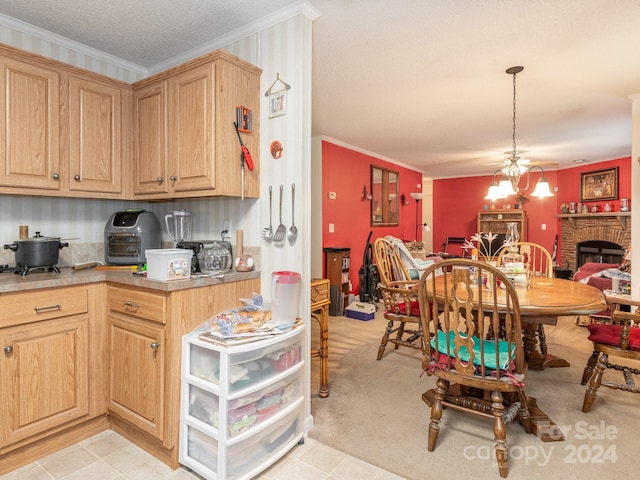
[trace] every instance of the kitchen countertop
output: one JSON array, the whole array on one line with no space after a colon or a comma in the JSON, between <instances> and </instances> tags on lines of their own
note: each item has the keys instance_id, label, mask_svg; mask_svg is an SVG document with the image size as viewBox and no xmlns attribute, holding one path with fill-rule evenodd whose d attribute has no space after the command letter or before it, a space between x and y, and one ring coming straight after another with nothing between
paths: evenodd
<instances>
[{"instance_id":1,"label":"kitchen countertop","mask_svg":"<svg viewBox=\"0 0 640 480\"><path fill-rule=\"evenodd\" d=\"M17 274L3 273L0 277L0 294L39 289L101 282L105 281L162 291L166 292L215 285L256 278L260 278L260 271L242 272L231 271L222 278L195 278L166 281L149 280L145 277L134 275L127 271L97 271L93 269L77 270L77 271L69 267L60 269L60 273L50 272L33 272L24 276Z\"/></svg>"}]
</instances>

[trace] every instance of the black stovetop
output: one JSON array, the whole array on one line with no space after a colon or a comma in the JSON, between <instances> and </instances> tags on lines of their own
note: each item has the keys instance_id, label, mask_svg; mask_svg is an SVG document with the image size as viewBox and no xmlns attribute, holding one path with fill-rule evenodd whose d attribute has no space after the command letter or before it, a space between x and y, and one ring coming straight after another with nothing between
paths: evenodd
<instances>
[{"instance_id":1,"label":"black stovetop","mask_svg":"<svg viewBox=\"0 0 640 480\"><path fill-rule=\"evenodd\" d=\"M7 264L0 264L0 273L10 273L19 274L24 276L30 273L41 272L51 272L60 273L59 269L56 265L50 266L35 267L19 266L10 266Z\"/></svg>"}]
</instances>

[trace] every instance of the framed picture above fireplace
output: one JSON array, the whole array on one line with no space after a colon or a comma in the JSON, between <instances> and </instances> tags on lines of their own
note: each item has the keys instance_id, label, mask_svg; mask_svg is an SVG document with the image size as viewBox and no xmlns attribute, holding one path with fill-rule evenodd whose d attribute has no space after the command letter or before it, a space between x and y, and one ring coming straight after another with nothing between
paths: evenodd
<instances>
[{"instance_id":1,"label":"framed picture above fireplace","mask_svg":"<svg viewBox=\"0 0 640 480\"><path fill-rule=\"evenodd\" d=\"M618 199L618 167L590 172L581 173L581 177L580 200L584 202L593 201L613 200Z\"/></svg>"}]
</instances>

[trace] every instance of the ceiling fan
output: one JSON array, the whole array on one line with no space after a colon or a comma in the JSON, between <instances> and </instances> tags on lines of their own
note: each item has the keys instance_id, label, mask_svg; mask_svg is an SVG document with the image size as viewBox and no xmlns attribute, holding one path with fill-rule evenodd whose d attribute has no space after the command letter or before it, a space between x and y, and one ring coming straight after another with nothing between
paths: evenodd
<instances>
[{"instance_id":1,"label":"ceiling fan","mask_svg":"<svg viewBox=\"0 0 640 480\"><path fill-rule=\"evenodd\" d=\"M527 152L518 150L514 153L513 151L507 151L503 152L504 160L500 161L487 162L485 165L496 168L509 166L514 161L524 169L532 166L551 167L560 166L559 162L531 160L525 157L522 157L522 154Z\"/></svg>"}]
</instances>

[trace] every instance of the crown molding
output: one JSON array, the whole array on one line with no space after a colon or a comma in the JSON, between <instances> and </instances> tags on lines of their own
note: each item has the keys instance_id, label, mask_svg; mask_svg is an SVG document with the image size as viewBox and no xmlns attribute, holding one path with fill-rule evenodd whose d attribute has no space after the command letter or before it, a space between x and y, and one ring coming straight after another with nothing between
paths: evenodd
<instances>
[{"instance_id":1,"label":"crown molding","mask_svg":"<svg viewBox=\"0 0 640 480\"><path fill-rule=\"evenodd\" d=\"M126 69L143 76L149 76L148 69L140 65L127 61L115 56L62 36L0 13L0 24L7 27L32 36L67 49L89 56L97 60L107 62L115 66Z\"/></svg>"},{"instance_id":2,"label":"crown molding","mask_svg":"<svg viewBox=\"0 0 640 480\"><path fill-rule=\"evenodd\" d=\"M235 42L299 15L303 15L313 21L320 17L320 12L305 0L300 0L258 20L245 25L229 33L165 61L152 66L148 68L125 60L121 58L30 24L0 13L0 24L7 27L81 54L89 56L97 60L107 62L117 67L124 68L137 74L144 78L202 55Z\"/></svg>"},{"instance_id":3,"label":"crown molding","mask_svg":"<svg viewBox=\"0 0 640 480\"><path fill-rule=\"evenodd\" d=\"M149 68L149 75L158 73L215 50L221 48L276 25L299 15L307 16L312 22L321 15L311 4L304 0L293 3L274 12L260 19L245 25L231 32L185 52L179 55L157 64Z\"/></svg>"}]
</instances>

